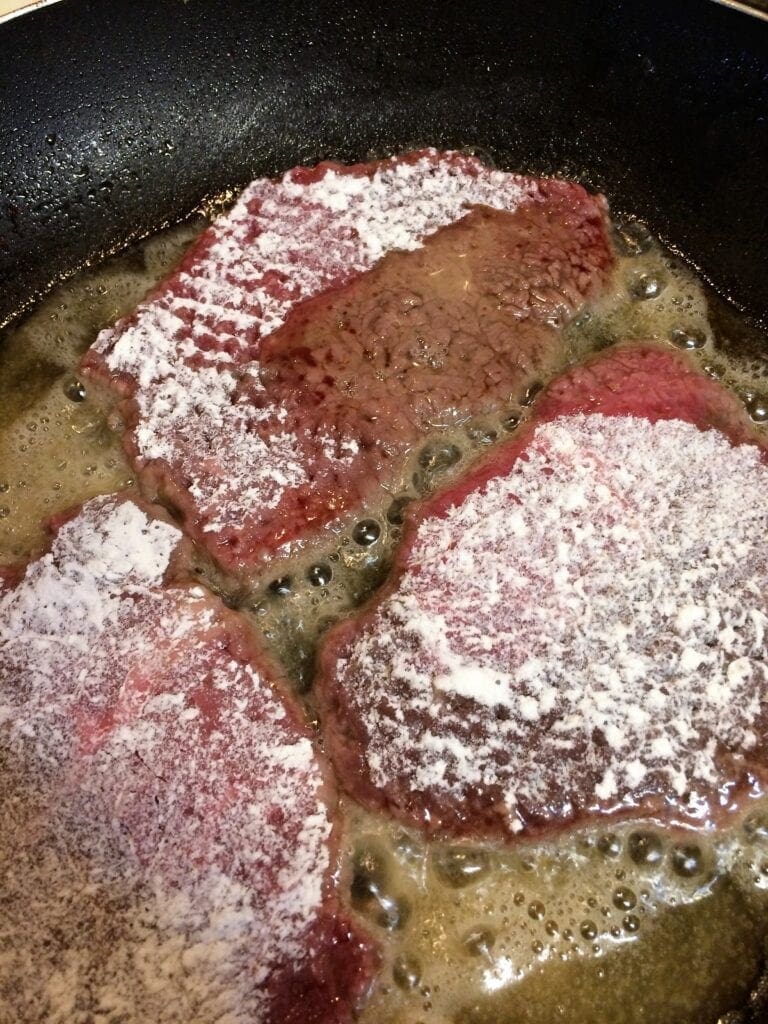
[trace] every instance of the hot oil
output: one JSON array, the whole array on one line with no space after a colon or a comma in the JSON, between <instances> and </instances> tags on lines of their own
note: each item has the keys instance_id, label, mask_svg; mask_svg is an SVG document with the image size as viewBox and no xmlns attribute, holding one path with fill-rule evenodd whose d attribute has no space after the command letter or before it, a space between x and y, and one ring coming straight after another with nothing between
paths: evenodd
<instances>
[{"instance_id":1,"label":"hot oil","mask_svg":"<svg viewBox=\"0 0 768 1024\"><path fill-rule=\"evenodd\" d=\"M20 323L5 330L0 339L0 527L0 564L12 562L38 552L45 544L44 522L52 515L98 494L120 489L132 483L132 471L125 458L119 438L107 425L104 396L97 396L92 385L85 386L76 375L77 362L100 330L132 311L151 285L167 273L205 224L201 217L149 239L85 272L57 290Z\"/></svg>"},{"instance_id":2,"label":"hot oil","mask_svg":"<svg viewBox=\"0 0 768 1024\"><path fill-rule=\"evenodd\" d=\"M502 849L492 845L428 843L382 817L343 802L342 878L352 911L383 943L383 972L360 1019L366 1024L549 1024L556 1021L622 1024L708 1024L744 1001L762 966L768 913L768 808L754 804L747 819L720 836L666 832L647 822L573 833L561 839ZM130 311L204 225L201 219L155 237L79 276L3 335L0 362L0 447L0 560L10 562L39 551L44 539L39 520L98 493L126 486L133 475L104 414L104 399L84 389L74 373L78 358L100 329ZM399 479L353 523L339 525L332 540L297 551L247 588L212 571L203 557L200 564L211 585L248 616L311 703L312 668L317 641L330 624L366 599L387 575L411 502L455 478L473 461L515 431L530 414L543 379L496 414L453 424L410 455ZM648 340L685 349L740 394L757 425L768 418L765 343L726 304L705 291L685 265L661 249L640 224L617 225L618 266L609 292L566 329L563 365L620 341Z\"/></svg>"},{"instance_id":3,"label":"hot oil","mask_svg":"<svg viewBox=\"0 0 768 1024\"><path fill-rule=\"evenodd\" d=\"M767 912L768 818L756 811L729 834L716 839L686 832L664 832L652 823L640 821L603 830L583 830L552 843L522 843L512 850L479 844L426 842L355 809L350 814L350 892L353 907L386 944L382 981L363 1018L373 1024L414 1024L419 1021L483 1024L630 1022L653 1020L657 1024L701 1024L742 1003L761 969Z\"/></svg>"}]
</instances>

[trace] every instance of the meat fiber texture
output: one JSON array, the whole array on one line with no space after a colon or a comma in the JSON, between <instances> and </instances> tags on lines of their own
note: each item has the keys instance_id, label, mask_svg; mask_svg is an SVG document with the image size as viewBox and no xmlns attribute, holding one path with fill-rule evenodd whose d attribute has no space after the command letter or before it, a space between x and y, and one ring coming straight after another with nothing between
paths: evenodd
<instances>
[{"instance_id":1,"label":"meat fiber texture","mask_svg":"<svg viewBox=\"0 0 768 1024\"><path fill-rule=\"evenodd\" d=\"M82 1020L122 1007L121 1020L157 1024L346 1022L369 982L376 959L370 946L339 913L331 881L336 868L335 795L329 775L301 713L237 616L199 585L172 581L187 545L177 528L126 497L95 498L59 525L49 553L8 579L0 596L0 741L7 770L21 778L31 801L45 805L19 842L34 846L46 828L57 837L46 857L67 846L67 861L87 858L89 881L103 883L116 906L133 906L136 919L127 937L81 955L88 931L61 951L62 963L51 962L51 937L62 931L62 908L50 893L45 901L33 876L20 901L32 909L10 938L13 955L1 958L3 1002L16 1010L15 1020ZM42 921L47 935L42 961L33 956Z\"/></svg>"},{"instance_id":2,"label":"meat fiber texture","mask_svg":"<svg viewBox=\"0 0 768 1024\"><path fill-rule=\"evenodd\" d=\"M339 778L356 799L436 834L505 837L544 833L602 816L652 816L671 824L721 824L766 777L768 738L765 638L768 584L768 466L738 398L673 350L641 345L614 349L557 379L538 399L531 422L466 477L422 506L409 523L390 580L364 610L332 629L322 650L316 691L330 754Z\"/></svg>"},{"instance_id":3,"label":"meat fiber texture","mask_svg":"<svg viewBox=\"0 0 768 1024\"><path fill-rule=\"evenodd\" d=\"M173 274L149 295L134 314L101 334L83 362L83 372L106 382L122 399L127 449L147 494L175 505L187 530L228 571L247 576L278 555L377 501L403 468L403 455L428 434L516 400L532 380L561 356L560 328L603 284L613 264L605 201L572 182L522 177L488 168L474 157L431 151L350 167L327 163L249 184L231 211L206 230Z\"/></svg>"}]
</instances>

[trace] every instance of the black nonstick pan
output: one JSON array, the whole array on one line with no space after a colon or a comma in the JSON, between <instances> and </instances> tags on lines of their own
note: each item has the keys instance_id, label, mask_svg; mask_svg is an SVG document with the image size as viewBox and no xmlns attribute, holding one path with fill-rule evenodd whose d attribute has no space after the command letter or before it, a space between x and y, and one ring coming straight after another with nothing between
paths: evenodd
<instances>
[{"instance_id":1,"label":"black nonstick pan","mask_svg":"<svg viewBox=\"0 0 768 1024\"><path fill-rule=\"evenodd\" d=\"M768 20L709 0L549 0L545 3L463 2L267 2L256 0L63 0L0 24L0 325L10 321L59 280L96 258L187 215L205 200L239 188L252 178L326 158L348 162L429 145L471 149L502 168L574 178L607 195L613 213L637 215L671 249L687 260L750 324L768 327ZM731 1018L743 1024L768 1020L766 978L751 1005Z\"/></svg>"},{"instance_id":2,"label":"black nonstick pan","mask_svg":"<svg viewBox=\"0 0 768 1024\"><path fill-rule=\"evenodd\" d=\"M474 147L509 168L572 176L606 193L615 211L632 211L696 266L724 294L756 321L768 318L768 276L764 265L768 222L768 22L704 0L569 0L530 3L360 2L270 3L259 0L67 0L0 25L0 323L49 285L93 256L187 213L204 197L244 183L251 177L326 157L349 160L419 145Z\"/></svg>"}]
</instances>

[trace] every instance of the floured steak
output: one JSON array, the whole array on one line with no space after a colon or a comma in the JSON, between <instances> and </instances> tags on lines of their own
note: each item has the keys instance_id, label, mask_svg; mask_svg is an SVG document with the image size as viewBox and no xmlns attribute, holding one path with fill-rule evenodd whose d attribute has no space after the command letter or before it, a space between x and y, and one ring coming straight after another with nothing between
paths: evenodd
<instances>
[{"instance_id":1,"label":"floured steak","mask_svg":"<svg viewBox=\"0 0 768 1024\"><path fill-rule=\"evenodd\" d=\"M339 778L358 799L439 834L505 836L546 831L595 815L654 815L675 822L718 822L766 771L768 734L765 641L768 582L768 468L738 399L678 353L642 346L614 349L560 378L542 396L522 433L448 491L426 502L409 525L391 580L366 609L333 629L324 647L317 690L327 741Z\"/></svg>"},{"instance_id":2,"label":"floured steak","mask_svg":"<svg viewBox=\"0 0 768 1024\"><path fill-rule=\"evenodd\" d=\"M186 529L226 570L248 574L273 555L372 502L402 473L404 454L432 432L514 403L538 374L552 371L563 354L559 328L604 285L613 262L605 203L572 182L528 178L492 170L470 156L427 152L349 168L331 164L288 172L281 180L252 182L231 211L206 231L175 272L130 317L101 334L84 361L83 371L105 381L123 398L127 447L148 495L168 501L181 511Z\"/></svg>"},{"instance_id":3,"label":"floured steak","mask_svg":"<svg viewBox=\"0 0 768 1024\"><path fill-rule=\"evenodd\" d=\"M177 528L126 497L94 498L58 527L50 552L7 581L0 595L0 738L6 784L15 779L21 795L3 813L24 822L8 835L16 857L6 880L0 991L14 1021L104 1019L177 1023L345 1022L368 985L376 962L372 948L339 911L333 888L336 837L334 788L302 715L236 615L200 586L172 581L185 544ZM99 931L86 921L69 940L61 937L95 886L116 908L104 946L89 946L88 935ZM17 868L46 857L46 878L67 881L52 890ZM72 896L71 864L85 862L76 895Z\"/></svg>"}]
</instances>

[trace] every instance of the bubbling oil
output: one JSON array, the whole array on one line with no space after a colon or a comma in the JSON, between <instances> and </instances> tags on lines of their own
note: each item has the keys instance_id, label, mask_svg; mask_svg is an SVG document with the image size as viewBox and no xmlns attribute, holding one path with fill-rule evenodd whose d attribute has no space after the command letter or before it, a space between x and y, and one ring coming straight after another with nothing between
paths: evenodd
<instances>
[{"instance_id":1,"label":"bubbling oil","mask_svg":"<svg viewBox=\"0 0 768 1024\"><path fill-rule=\"evenodd\" d=\"M571 831L557 840L508 846L428 841L382 816L365 812L345 798L342 802L343 839L341 881L351 912L382 942L382 973L360 1018L363 1024L596 1024L636 1024L708 1024L744 1004L764 962L768 914L768 802L753 801L743 819L717 835L664 830L650 821ZM108 415L109 401L76 377L76 362L100 329L131 311L149 289L169 271L206 222L201 216L85 271L3 334L0 348L0 562L14 562L38 553L46 540L40 521L92 496L129 486L133 478ZM432 437L407 459L401 474L378 501L319 543L304 546L246 586L223 576L201 554L198 569L209 585L244 614L282 663L313 714L311 684L316 647L327 627L364 601L386 577L411 503L452 480L492 446L512 435L531 413L542 379L493 416L468 419ZM768 419L768 348L763 339L696 279L684 263L661 248L641 223L627 219L614 225L618 263L610 288L564 330L563 366L622 341L647 340L689 351L710 374L737 390L757 428Z\"/></svg>"}]
</instances>

